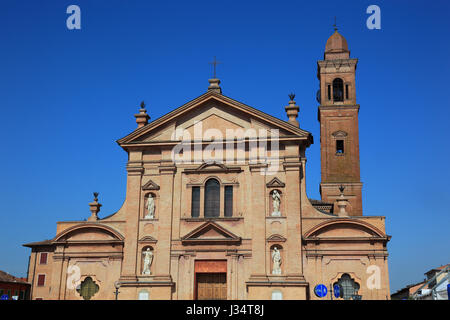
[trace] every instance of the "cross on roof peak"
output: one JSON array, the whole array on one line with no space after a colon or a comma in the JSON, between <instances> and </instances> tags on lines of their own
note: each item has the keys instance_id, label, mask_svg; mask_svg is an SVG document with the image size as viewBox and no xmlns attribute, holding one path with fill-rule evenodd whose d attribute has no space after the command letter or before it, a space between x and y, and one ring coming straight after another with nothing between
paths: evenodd
<instances>
[{"instance_id":1,"label":"cross on roof peak","mask_svg":"<svg viewBox=\"0 0 450 320\"><path fill-rule=\"evenodd\" d=\"M216 56L214 56L214 61L208 63L213 65L213 77L215 80L216 76L216 68L218 64L221 64L221 62L216 60Z\"/></svg>"}]
</instances>

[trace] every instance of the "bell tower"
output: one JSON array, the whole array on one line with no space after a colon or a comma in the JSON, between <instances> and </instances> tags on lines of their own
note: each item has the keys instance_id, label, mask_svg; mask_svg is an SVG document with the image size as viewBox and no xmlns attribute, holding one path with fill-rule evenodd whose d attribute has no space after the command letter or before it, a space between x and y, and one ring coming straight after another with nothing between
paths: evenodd
<instances>
[{"instance_id":1,"label":"bell tower","mask_svg":"<svg viewBox=\"0 0 450 320\"><path fill-rule=\"evenodd\" d=\"M324 60L318 61L318 78L320 82L320 90L317 97L319 103L318 112L318 119L320 123L321 169L321 176L320 193L323 201L334 203L334 212L338 211L336 199L337 200L341 193L339 189L341 185L345 188L343 192L348 201L347 212L349 216L362 216L362 185L360 178L359 140L358 121L359 104L356 104L355 73L358 60L350 57L346 39L335 28L335 32L331 35L326 44L324 56Z\"/></svg>"}]
</instances>

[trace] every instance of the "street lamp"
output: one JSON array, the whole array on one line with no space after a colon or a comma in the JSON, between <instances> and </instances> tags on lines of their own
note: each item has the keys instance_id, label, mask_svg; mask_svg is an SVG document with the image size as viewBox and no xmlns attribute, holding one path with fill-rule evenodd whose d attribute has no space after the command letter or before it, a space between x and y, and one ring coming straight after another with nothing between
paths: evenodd
<instances>
[{"instance_id":1,"label":"street lamp","mask_svg":"<svg viewBox=\"0 0 450 320\"><path fill-rule=\"evenodd\" d=\"M115 300L118 300L119 289L121 285L122 284L118 281L117 280L114 284L115 289L116 287L115 294Z\"/></svg>"}]
</instances>

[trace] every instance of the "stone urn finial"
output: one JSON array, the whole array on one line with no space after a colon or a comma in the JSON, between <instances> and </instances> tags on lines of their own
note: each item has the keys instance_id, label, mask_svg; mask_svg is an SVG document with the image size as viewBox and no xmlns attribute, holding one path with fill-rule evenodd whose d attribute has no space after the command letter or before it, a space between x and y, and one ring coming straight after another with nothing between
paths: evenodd
<instances>
[{"instance_id":1,"label":"stone urn finial","mask_svg":"<svg viewBox=\"0 0 450 320\"><path fill-rule=\"evenodd\" d=\"M98 202L98 197L99 193L97 192L93 192L94 197L94 201L90 203L89 203L91 214L91 215L88 219L88 221L94 221L98 220L98 212L100 211L100 207L103 206L99 203Z\"/></svg>"},{"instance_id":2,"label":"stone urn finial","mask_svg":"<svg viewBox=\"0 0 450 320\"><path fill-rule=\"evenodd\" d=\"M348 199L345 197L344 192L345 188L342 184L339 188L340 194L336 201L339 209L338 214L338 216L348 216L348 213L346 212L346 208L348 204Z\"/></svg>"},{"instance_id":3,"label":"stone urn finial","mask_svg":"<svg viewBox=\"0 0 450 320\"><path fill-rule=\"evenodd\" d=\"M285 110L288 117L288 122L296 126L297 127L299 127L299 123L297 119L299 111L299 107L294 100L295 96L295 94L293 93L291 93L288 95L290 99L289 104L289 105L285 107Z\"/></svg>"}]
</instances>

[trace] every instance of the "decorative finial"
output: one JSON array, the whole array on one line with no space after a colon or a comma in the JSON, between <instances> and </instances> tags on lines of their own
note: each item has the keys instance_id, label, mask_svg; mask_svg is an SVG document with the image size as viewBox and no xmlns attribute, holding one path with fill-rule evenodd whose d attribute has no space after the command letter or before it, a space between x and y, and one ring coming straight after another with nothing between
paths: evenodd
<instances>
[{"instance_id":1,"label":"decorative finial","mask_svg":"<svg viewBox=\"0 0 450 320\"><path fill-rule=\"evenodd\" d=\"M98 201L98 198L99 192L93 192L94 197L94 201Z\"/></svg>"},{"instance_id":2,"label":"decorative finial","mask_svg":"<svg viewBox=\"0 0 450 320\"><path fill-rule=\"evenodd\" d=\"M334 18L334 25L333 26L335 31L339 30L338 29L336 22L336 15Z\"/></svg>"},{"instance_id":3,"label":"decorative finial","mask_svg":"<svg viewBox=\"0 0 450 320\"><path fill-rule=\"evenodd\" d=\"M288 95L290 99L289 104L289 105L285 107L285 110L287 114L288 118L288 122L292 124L297 127L299 127L299 123L297 119L299 110L299 106L297 105L296 104L294 100L295 96L295 94L293 93L291 93Z\"/></svg>"},{"instance_id":4,"label":"decorative finial","mask_svg":"<svg viewBox=\"0 0 450 320\"><path fill-rule=\"evenodd\" d=\"M143 100L140 104L139 114L135 114L136 121L138 125L138 128L140 128L148 124L148 119L149 121L150 117L147 113L147 112L145 108L146 106L144 101Z\"/></svg>"},{"instance_id":5,"label":"decorative finial","mask_svg":"<svg viewBox=\"0 0 450 320\"><path fill-rule=\"evenodd\" d=\"M343 193L345 189L346 188L342 185L340 185L339 189L341 193L342 195Z\"/></svg>"}]
</instances>

